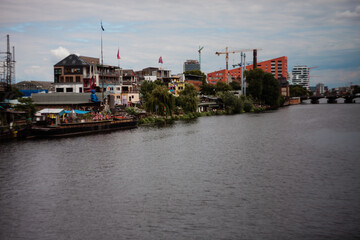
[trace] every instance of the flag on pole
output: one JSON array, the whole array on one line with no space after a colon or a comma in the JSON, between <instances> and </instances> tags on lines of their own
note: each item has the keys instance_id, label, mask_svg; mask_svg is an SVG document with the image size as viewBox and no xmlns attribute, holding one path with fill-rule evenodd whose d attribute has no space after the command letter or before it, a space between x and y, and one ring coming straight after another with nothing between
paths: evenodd
<instances>
[{"instance_id":1,"label":"flag on pole","mask_svg":"<svg viewBox=\"0 0 360 240\"><path fill-rule=\"evenodd\" d=\"M102 20L101 23L101 28L103 32L104 30L104 28L102 24Z\"/></svg>"},{"instance_id":2,"label":"flag on pole","mask_svg":"<svg viewBox=\"0 0 360 240\"><path fill-rule=\"evenodd\" d=\"M119 50L119 48L117 54L117 59L120 59Z\"/></svg>"},{"instance_id":3,"label":"flag on pole","mask_svg":"<svg viewBox=\"0 0 360 240\"><path fill-rule=\"evenodd\" d=\"M163 64L162 56L160 56L159 61L159 63Z\"/></svg>"}]
</instances>

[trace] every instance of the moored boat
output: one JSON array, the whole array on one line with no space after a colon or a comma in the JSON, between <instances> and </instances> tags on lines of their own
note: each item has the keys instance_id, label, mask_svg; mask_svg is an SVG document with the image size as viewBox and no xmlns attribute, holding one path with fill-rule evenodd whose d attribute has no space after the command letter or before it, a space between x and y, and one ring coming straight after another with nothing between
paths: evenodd
<instances>
[{"instance_id":1,"label":"moored boat","mask_svg":"<svg viewBox=\"0 0 360 240\"><path fill-rule=\"evenodd\" d=\"M137 120L129 119L113 119L109 120L93 121L88 122L72 123L66 123L57 125L43 126L33 126L31 132L31 137L49 137L49 138L70 136L88 134L118 130L125 129L131 129L137 127Z\"/></svg>"}]
</instances>

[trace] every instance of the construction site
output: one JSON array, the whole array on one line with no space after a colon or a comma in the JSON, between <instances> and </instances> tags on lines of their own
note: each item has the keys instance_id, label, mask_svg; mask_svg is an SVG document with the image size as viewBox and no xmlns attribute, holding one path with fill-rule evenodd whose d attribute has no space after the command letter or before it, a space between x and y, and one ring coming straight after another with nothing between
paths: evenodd
<instances>
[{"instance_id":1,"label":"construction site","mask_svg":"<svg viewBox=\"0 0 360 240\"><path fill-rule=\"evenodd\" d=\"M12 91L12 85L15 84L15 48L14 46L10 47L10 37L8 34L6 37L6 46L0 46L0 102L4 101L4 99L11 99L13 94Z\"/></svg>"}]
</instances>

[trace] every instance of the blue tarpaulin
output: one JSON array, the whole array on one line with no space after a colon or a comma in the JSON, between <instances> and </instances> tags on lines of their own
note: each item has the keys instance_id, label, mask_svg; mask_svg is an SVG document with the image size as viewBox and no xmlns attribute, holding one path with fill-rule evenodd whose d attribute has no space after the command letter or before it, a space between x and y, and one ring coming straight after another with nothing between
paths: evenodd
<instances>
[{"instance_id":1,"label":"blue tarpaulin","mask_svg":"<svg viewBox=\"0 0 360 240\"><path fill-rule=\"evenodd\" d=\"M76 114L85 114L91 112L89 111L84 111L78 110L74 110ZM70 111L65 110L65 114L66 113L68 114L72 112Z\"/></svg>"},{"instance_id":2,"label":"blue tarpaulin","mask_svg":"<svg viewBox=\"0 0 360 240\"><path fill-rule=\"evenodd\" d=\"M48 90L20 90L20 93L21 91L24 95L24 97L29 97L32 95L30 94L37 93L41 93L39 92L48 93Z\"/></svg>"}]
</instances>

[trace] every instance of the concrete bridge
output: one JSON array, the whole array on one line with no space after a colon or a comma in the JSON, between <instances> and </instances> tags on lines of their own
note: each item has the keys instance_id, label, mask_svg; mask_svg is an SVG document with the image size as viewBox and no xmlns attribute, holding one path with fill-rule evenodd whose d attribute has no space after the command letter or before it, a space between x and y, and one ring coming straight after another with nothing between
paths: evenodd
<instances>
[{"instance_id":1,"label":"concrete bridge","mask_svg":"<svg viewBox=\"0 0 360 240\"><path fill-rule=\"evenodd\" d=\"M306 100L310 99L312 104L318 104L320 99L327 99L327 103L334 104L332 103L337 103L337 99L339 98L343 98L344 99L344 103L355 103L355 98L359 98L360 100L360 96L352 95L338 96L340 95L332 95L328 96L309 96L311 97L305 96L301 97L301 102L305 100Z\"/></svg>"}]
</instances>

